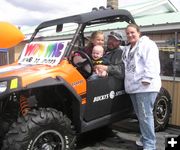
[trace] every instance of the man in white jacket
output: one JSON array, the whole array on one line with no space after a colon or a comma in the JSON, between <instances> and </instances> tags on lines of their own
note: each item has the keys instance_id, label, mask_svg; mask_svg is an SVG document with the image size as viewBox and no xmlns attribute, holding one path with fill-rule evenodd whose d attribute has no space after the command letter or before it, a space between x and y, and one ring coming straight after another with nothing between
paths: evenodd
<instances>
[{"instance_id":1,"label":"man in white jacket","mask_svg":"<svg viewBox=\"0 0 180 150\"><path fill-rule=\"evenodd\" d=\"M123 60L125 65L125 88L126 92L130 95L133 105L136 114L138 119L141 133L140 141L135 144L142 145L144 150L156 150L156 140L154 128L154 120L153 113L154 103L161 86L160 71L159 51L157 46L154 41L150 40L147 36L140 36L140 31L138 26L134 24L129 24L126 29L127 38L130 44L124 48L123 56Z\"/></svg>"}]
</instances>

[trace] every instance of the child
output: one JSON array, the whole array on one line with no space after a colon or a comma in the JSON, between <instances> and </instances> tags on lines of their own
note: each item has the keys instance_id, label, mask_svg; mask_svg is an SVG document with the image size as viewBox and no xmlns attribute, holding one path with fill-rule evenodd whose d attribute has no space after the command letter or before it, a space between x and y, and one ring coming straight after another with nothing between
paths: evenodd
<instances>
[{"instance_id":1,"label":"child","mask_svg":"<svg viewBox=\"0 0 180 150\"><path fill-rule=\"evenodd\" d=\"M99 45L104 46L104 42L105 38L104 33L101 31L96 31L92 33L90 39L89 43L88 44L84 51L88 54L88 56L92 57L91 56L93 47L97 45Z\"/></svg>"},{"instance_id":2,"label":"child","mask_svg":"<svg viewBox=\"0 0 180 150\"><path fill-rule=\"evenodd\" d=\"M104 52L104 48L102 46L98 45L97 45L93 47L91 57L92 57L92 61L94 66L97 65L103 64L105 65L109 64L109 62L104 56L103 58ZM102 71L100 72L96 69L95 69L93 74L90 78L90 79L94 79L98 77L104 77L108 75L106 71Z\"/></svg>"}]
</instances>

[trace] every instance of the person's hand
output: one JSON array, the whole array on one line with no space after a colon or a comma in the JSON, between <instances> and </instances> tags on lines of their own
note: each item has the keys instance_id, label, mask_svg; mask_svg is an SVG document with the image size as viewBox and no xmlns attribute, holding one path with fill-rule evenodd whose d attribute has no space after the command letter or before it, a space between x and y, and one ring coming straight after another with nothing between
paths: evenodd
<instances>
[{"instance_id":1,"label":"person's hand","mask_svg":"<svg viewBox=\"0 0 180 150\"><path fill-rule=\"evenodd\" d=\"M99 69L100 70L96 69L95 72L99 77L103 77L108 76L107 72L103 70Z\"/></svg>"},{"instance_id":2,"label":"person's hand","mask_svg":"<svg viewBox=\"0 0 180 150\"><path fill-rule=\"evenodd\" d=\"M100 76L103 77L108 76L108 73L106 71L102 71Z\"/></svg>"},{"instance_id":3,"label":"person's hand","mask_svg":"<svg viewBox=\"0 0 180 150\"><path fill-rule=\"evenodd\" d=\"M107 71L108 66L104 65L96 65L94 66L95 70L98 70L102 72L103 71Z\"/></svg>"},{"instance_id":4,"label":"person's hand","mask_svg":"<svg viewBox=\"0 0 180 150\"><path fill-rule=\"evenodd\" d=\"M103 71L103 70L95 68L97 69L94 70L97 75L100 76L101 76L101 75Z\"/></svg>"}]
</instances>

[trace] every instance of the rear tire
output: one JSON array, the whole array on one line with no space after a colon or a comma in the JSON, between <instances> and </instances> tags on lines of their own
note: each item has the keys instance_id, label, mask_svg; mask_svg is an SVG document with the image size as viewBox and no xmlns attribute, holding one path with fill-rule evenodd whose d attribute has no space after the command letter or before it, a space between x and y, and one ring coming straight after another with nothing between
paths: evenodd
<instances>
[{"instance_id":1,"label":"rear tire","mask_svg":"<svg viewBox=\"0 0 180 150\"><path fill-rule=\"evenodd\" d=\"M67 150L72 149L74 148L75 140L75 136L71 128L71 121L65 116L60 112L54 109L50 108L47 109L43 108L42 109L29 111L28 114L24 117L19 118L17 122L13 124L9 131L5 137L3 144L2 150L38 150L42 149L55 150Z\"/></svg>"},{"instance_id":2,"label":"rear tire","mask_svg":"<svg viewBox=\"0 0 180 150\"><path fill-rule=\"evenodd\" d=\"M156 99L154 106L154 111L153 109L154 116L155 130L157 131L161 131L165 130L166 126L167 127L171 113L172 106L171 103L171 99L169 94L167 90L163 88L162 87Z\"/></svg>"}]
</instances>

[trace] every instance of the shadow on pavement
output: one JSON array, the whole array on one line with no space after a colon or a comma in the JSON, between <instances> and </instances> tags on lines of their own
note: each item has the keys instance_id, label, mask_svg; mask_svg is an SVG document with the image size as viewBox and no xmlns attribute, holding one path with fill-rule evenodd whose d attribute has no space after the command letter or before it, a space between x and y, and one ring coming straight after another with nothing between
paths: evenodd
<instances>
[{"instance_id":1,"label":"shadow on pavement","mask_svg":"<svg viewBox=\"0 0 180 150\"><path fill-rule=\"evenodd\" d=\"M105 127L94 130L90 132L85 133L78 138L77 146L77 150L139 150L139 149L135 144L134 139L133 137L131 141L131 137L127 138L120 134L120 132L127 134L127 132L132 132L133 134L139 132L137 124L137 123L138 122L134 123L134 128L133 126L132 128L133 124L132 122L131 127L125 128L123 128L128 126L126 125L124 125L123 122L121 123L115 124L114 123L112 127ZM131 135L132 134L128 135L131 136ZM123 127L120 127L121 126Z\"/></svg>"},{"instance_id":2,"label":"shadow on pavement","mask_svg":"<svg viewBox=\"0 0 180 150\"><path fill-rule=\"evenodd\" d=\"M114 124L110 127L104 127L84 134L79 137L78 140L77 150L142 150L142 148L138 147L135 145L135 141L139 138L140 133L139 131L139 127L138 123L136 119L128 119L121 121ZM178 128L174 128L169 126L166 130L158 132L156 132L156 136L157 142L156 147L157 145L157 150L164 150L165 148L165 139L167 136L174 135L180 135L180 129Z\"/></svg>"}]
</instances>

